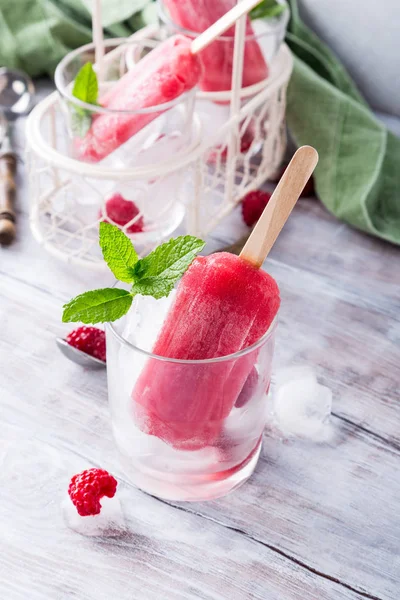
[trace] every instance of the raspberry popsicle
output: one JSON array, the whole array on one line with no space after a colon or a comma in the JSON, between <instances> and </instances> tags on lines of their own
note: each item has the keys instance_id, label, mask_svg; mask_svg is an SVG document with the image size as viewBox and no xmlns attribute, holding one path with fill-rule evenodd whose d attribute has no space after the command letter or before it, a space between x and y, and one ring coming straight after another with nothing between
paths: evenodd
<instances>
[{"instance_id":1,"label":"raspberry popsicle","mask_svg":"<svg viewBox=\"0 0 400 600\"><path fill-rule=\"evenodd\" d=\"M104 158L161 114L164 109L142 113L136 111L158 106L170 102L191 89L198 83L201 72L201 62L197 54L202 51L227 30L239 19L258 4L259 0L242 0L193 41L182 35L173 36L159 45L118 81L111 90L107 91L100 100L100 105L115 112L97 114L93 119L90 129L83 139L76 140L75 145L78 156L83 160L95 162Z\"/></svg>"},{"instance_id":2,"label":"raspberry popsicle","mask_svg":"<svg viewBox=\"0 0 400 600\"><path fill-rule=\"evenodd\" d=\"M235 353L255 343L267 332L278 310L280 302L278 285L270 275L238 257L228 253L219 253L195 259L183 277L178 287L176 297L153 349L154 354L170 358L196 360L215 358ZM136 418L140 428L147 433L155 435L176 448L198 449L212 442L222 429L224 420L230 413L257 359L257 349L245 356L211 364L175 364L149 359L137 382L133 392Z\"/></svg>"},{"instance_id":3,"label":"raspberry popsicle","mask_svg":"<svg viewBox=\"0 0 400 600\"><path fill-rule=\"evenodd\" d=\"M318 155L314 148L305 145L295 153L251 235L239 257L224 252L195 259L184 275L178 287L176 297L153 349L154 354L168 358L198 360L225 357L244 349L258 341L268 330L279 308L280 300L278 287L274 279L260 268L281 230L318 161ZM136 422L143 432L156 436L178 449L195 450L214 443L224 427L224 421L237 401L240 406L249 400L239 398L247 379L256 376L253 371L259 353L257 348L241 356L210 363L175 363L154 359L148 360L133 389L132 396Z\"/></svg>"},{"instance_id":4,"label":"raspberry popsicle","mask_svg":"<svg viewBox=\"0 0 400 600\"><path fill-rule=\"evenodd\" d=\"M224 33L224 39L215 41L199 54L203 67L202 73L199 84L200 88L205 91L225 91L231 89L231 83L233 66L234 36L235 29L232 27ZM173 21L178 25L188 30L201 33L219 19L236 4L236 0L164 0L165 5ZM245 44L244 65L242 85L246 87L257 83L268 77L268 68L259 45L256 39L248 39ZM249 17L246 26L246 36L255 36Z\"/></svg>"},{"instance_id":5,"label":"raspberry popsicle","mask_svg":"<svg viewBox=\"0 0 400 600\"><path fill-rule=\"evenodd\" d=\"M170 102L191 89L197 84L201 70L199 58L190 51L191 40L181 35L177 35L168 39L158 46L127 73L100 99L100 104L105 108L115 111L132 111L125 113L101 113L95 116L90 129L83 139L77 140L75 145L79 157L86 161L95 162L104 158L144 127L160 115L162 111L132 114L132 112Z\"/></svg>"}]
</instances>

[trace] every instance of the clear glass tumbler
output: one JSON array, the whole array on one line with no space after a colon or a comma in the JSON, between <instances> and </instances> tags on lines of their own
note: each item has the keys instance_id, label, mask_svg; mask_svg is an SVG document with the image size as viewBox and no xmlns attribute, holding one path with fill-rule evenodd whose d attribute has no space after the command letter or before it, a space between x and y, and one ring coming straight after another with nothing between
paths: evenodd
<instances>
[{"instance_id":1,"label":"clear glass tumbler","mask_svg":"<svg viewBox=\"0 0 400 600\"><path fill-rule=\"evenodd\" d=\"M102 60L102 67L94 66L98 79L99 89L97 103L86 103L73 96L74 83L81 68L88 62L93 64L95 60L95 44L89 44L69 53L58 65L55 74L55 81L63 109L67 134L70 140L69 154L80 161L91 163L99 163L106 168L110 167L121 171L129 167L146 170L157 164L160 168L171 161L185 156L192 146L193 140L193 122L194 92L188 92L163 103L158 102L155 96L149 93L148 97L140 99L145 106L126 108L126 98L113 98L113 108L108 107L115 83L144 58L157 44L155 40L132 41L113 39L105 41L105 54Z\"/></svg>"},{"instance_id":2,"label":"clear glass tumbler","mask_svg":"<svg viewBox=\"0 0 400 600\"><path fill-rule=\"evenodd\" d=\"M267 415L267 400L270 383L276 321L256 344L235 354L207 360L178 360L155 355L151 351L172 299L155 300L149 297L137 297L128 315L114 323L107 325L107 365L109 398L113 431L125 471L132 482L145 491L160 498L181 501L196 501L212 499L225 495L245 482L254 470L260 453L262 437ZM152 402L143 400L150 385Z\"/></svg>"},{"instance_id":3,"label":"clear glass tumbler","mask_svg":"<svg viewBox=\"0 0 400 600\"><path fill-rule=\"evenodd\" d=\"M287 7L280 15L270 19L255 19L248 26L245 40L244 69L242 86L249 89L246 96L260 90L265 83L270 71L270 65L284 39L290 11ZM232 29L220 37L199 54L203 67L203 74L199 83L200 89L210 95L216 94L216 99L223 101L229 99L223 96L223 92L230 92L233 66L234 38ZM181 33L193 39L197 37L200 32L194 29L191 19L187 18L188 11L184 16L183 22L192 24L192 28L188 29L176 16L175 20L167 6L178 4L167 0L158 0L158 11L160 20L165 26L170 35ZM176 15L181 15L179 8Z\"/></svg>"},{"instance_id":4,"label":"clear glass tumbler","mask_svg":"<svg viewBox=\"0 0 400 600\"><path fill-rule=\"evenodd\" d=\"M193 112L195 95L194 90L163 104L150 104L157 99L154 95L141 100L147 105L139 110L124 110L126 97L119 101L121 110L102 107L116 82L158 44L155 40L132 41L125 39L114 39L105 41L105 54L102 60L102 67L94 66L99 80L98 105L83 102L75 97L72 92L78 74L83 66L96 60L94 44L83 46L68 54L57 66L55 80L60 99L52 113L60 135L49 135L57 145L62 141L62 162L70 164L77 175L63 177L62 185L57 185L57 216L68 221L72 236L80 241L83 237L97 240L99 222L105 220L119 227L132 238L140 252L148 252L154 245L169 236L183 221L185 214L184 180L188 162L199 142L200 126Z\"/></svg>"}]
</instances>

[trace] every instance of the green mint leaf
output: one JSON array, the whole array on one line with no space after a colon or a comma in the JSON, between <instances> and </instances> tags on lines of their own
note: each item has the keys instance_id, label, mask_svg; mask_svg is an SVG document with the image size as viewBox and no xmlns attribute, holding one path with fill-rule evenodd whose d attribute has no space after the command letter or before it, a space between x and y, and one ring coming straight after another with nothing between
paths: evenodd
<instances>
[{"instance_id":1,"label":"green mint leaf","mask_svg":"<svg viewBox=\"0 0 400 600\"><path fill-rule=\"evenodd\" d=\"M251 20L266 18L271 18L276 17L283 13L286 9L286 5L280 3L275 0L262 0L262 2L250 11L249 15Z\"/></svg>"},{"instance_id":2,"label":"green mint leaf","mask_svg":"<svg viewBox=\"0 0 400 600\"><path fill-rule=\"evenodd\" d=\"M87 62L79 71L75 79L72 94L74 97L88 104L97 104L98 92L98 83L97 76L93 68L93 63Z\"/></svg>"},{"instance_id":3,"label":"green mint leaf","mask_svg":"<svg viewBox=\"0 0 400 600\"><path fill-rule=\"evenodd\" d=\"M205 247L205 241L192 236L180 236L165 243L158 247L146 257L138 261L134 268L134 282L132 288L132 294L150 295L156 298L160 298L169 294L177 281L185 272L195 257Z\"/></svg>"},{"instance_id":4,"label":"green mint leaf","mask_svg":"<svg viewBox=\"0 0 400 600\"><path fill-rule=\"evenodd\" d=\"M123 282L130 283L134 282L134 273L133 268L139 259L130 239L117 227L107 222L100 222L100 246L102 250L103 256L108 266L117 279Z\"/></svg>"},{"instance_id":5,"label":"green mint leaf","mask_svg":"<svg viewBox=\"0 0 400 600\"><path fill-rule=\"evenodd\" d=\"M128 312L133 300L132 296L128 291L117 288L105 288L86 292L76 297L63 306L63 311L62 322L82 322L86 324L94 324L117 320Z\"/></svg>"},{"instance_id":6,"label":"green mint leaf","mask_svg":"<svg viewBox=\"0 0 400 600\"><path fill-rule=\"evenodd\" d=\"M72 95L78 99L89 104L97 105L98 91L98 82L96 74L91 63L87 62L80 70L75 78ZM76 105L70 102L71 118L71 127L73 135L78 137L83 138L90 129L92 122L92 112L82 107Z\"/></svg>"},{"instance_id":7,"label":"green mint leaf","mask_svg":"<svg viewBox=\"0 0 400 600\"><path fill-rule=\"evenodd\" d=\"M82 138L86 135L90 128L92 123L92 119L91 112L80 107L78 107L70 103L71 117L71 127L73 135Z\"/></svg>"}]
</instances>

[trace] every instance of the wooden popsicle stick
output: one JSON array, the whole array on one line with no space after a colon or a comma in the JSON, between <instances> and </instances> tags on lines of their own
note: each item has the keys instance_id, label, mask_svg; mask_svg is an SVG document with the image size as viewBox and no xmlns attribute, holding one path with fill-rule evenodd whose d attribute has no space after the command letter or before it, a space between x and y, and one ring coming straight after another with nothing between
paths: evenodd
<instances>
[{"instance_id":1,"label":"wooden popsicle stick","mask_svg":"<svg viewBox=\"0 0 400 600\"><path fill-rule=\"evenodd\" d=\"M250 11L259 4L261 0L242 0L206 30L196 38L194 40L191 45L191 51L194 55L201 51L232 26L234 25L239 18Z\"/></svg>"},{"instance_id":2,"label":"wooden popsicle stick","mask_svg":"<svg viewBox=\"0 0 400 600\"><path fill-rule=\"evenodd\" d=\"M10 245L14 239L16 234L15 222L14 201L16 188L14 176L15 177L17 162L16 155L11 151L0 154L0 245Z\"/></svg>"},{"instance_id":3,"label":"wooden popsicle stick","mask_svg":"<svg viewBox=\"0 0 400 600\"><path fill-rule=\"evenodd\" d=\"M318 153L312 146L302 146L297 150L285 171L262 214L239 256L243 259L257 267L261 267L289 216L302 191L313 172L318 162Z\"/></svg>"}]
</instances>

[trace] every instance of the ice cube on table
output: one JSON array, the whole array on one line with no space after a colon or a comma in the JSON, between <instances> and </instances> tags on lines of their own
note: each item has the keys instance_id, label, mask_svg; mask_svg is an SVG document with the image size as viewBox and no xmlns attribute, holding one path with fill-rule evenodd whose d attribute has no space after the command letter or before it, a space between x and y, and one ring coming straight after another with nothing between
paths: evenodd
<instances>
[{"instance_id":1,"label":"ice cube on table","mask_svg":"<svg viewBox=\"0 0 400 600\"><path fill-rule=\"evenodd\" d=\"M282 368L277 371L274 376L274 382L277 389L284 384L291 381L296 380L307 380L317 382L316 374L312 367L305 365L301 365L297 366L294 366Z\"/></svg>"},{"instance_id":2,"label":"ice cube on table","mask_svg":"<svg viewBox=\"0 0 400 600\"><path fill-rule=\"evenodd\" d=\"M315 375L312 369L308 367L295 367L290 369L285 369L276 376L276 383L273 401L273 414L276 427L285 435L298 437L315 441L323 441L326 436L328 424L332 408L332 390L318 383Z\"/></svg>"},{"instance_id":3,"label":"ice cube on table","mask_svg":"<svg viewBox=\"0 0 400 600\"><path fill-rule=\"evenodd\" d=\"M102 537L116 537L123 534L126 530L126 525L119 499L115 496L112 498L103 497L100 502L101 504L101 511L98 515L81 517L78 513L68 495L62 503L62 508L64 520L68 527L80 534L91 537L101 536Z\"/></svg>"}]
</instances>

